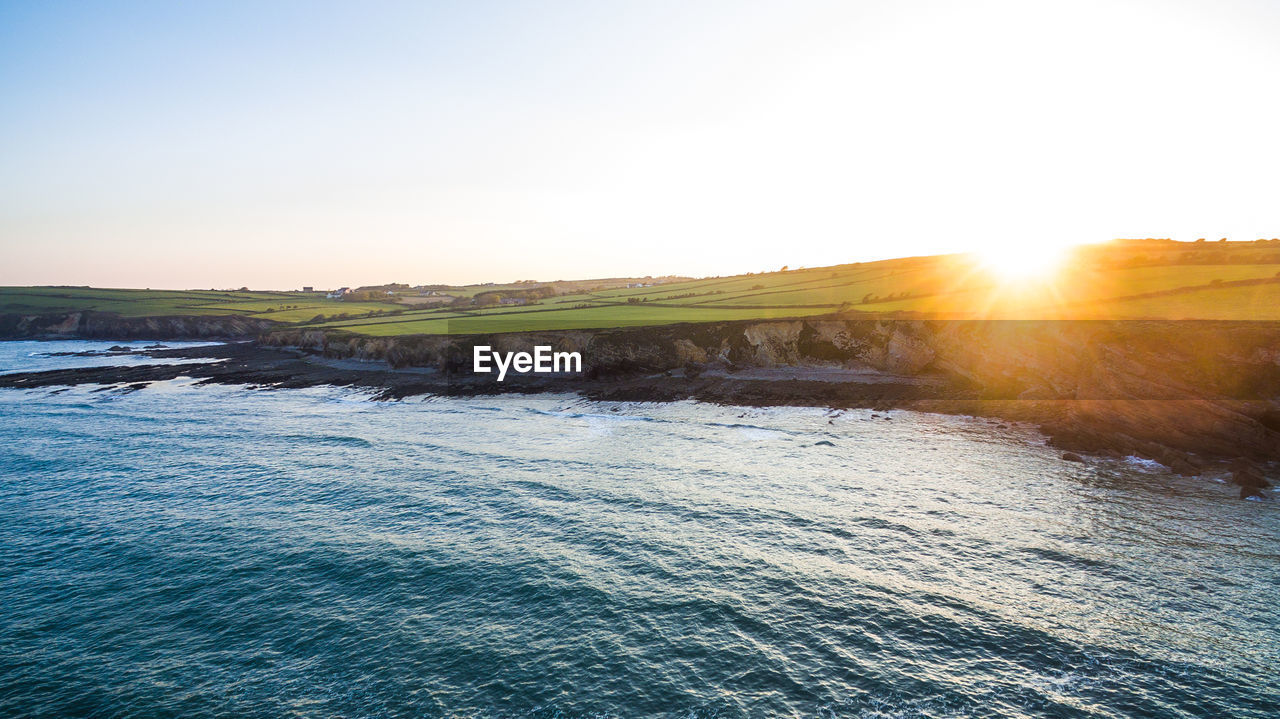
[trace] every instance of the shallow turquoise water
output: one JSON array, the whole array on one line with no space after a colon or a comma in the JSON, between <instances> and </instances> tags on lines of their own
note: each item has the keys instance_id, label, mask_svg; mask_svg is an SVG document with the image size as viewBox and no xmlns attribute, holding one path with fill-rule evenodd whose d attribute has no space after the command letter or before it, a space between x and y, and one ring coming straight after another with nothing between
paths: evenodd
<instances>
[{"instance_id":1,"label":"shallow turquoise water","mask_svg":"<svg viewBox=\"0 0 1280 719\"><path fill-rule=\"evenodd\" d=\"M589 403L570 397L507 397L379 403L335 389L266 392L177 381L138 391L0 390L0 716L396 716L630 717L1275 716L1280 699L1274 684L1280 647L1280 517L1274 502L1241 501L1213 479L1180 479L1134 463L1062 463L1033 431L973 419L895 412L889 421L866 412Z\"/></svg>"}]
</instances>

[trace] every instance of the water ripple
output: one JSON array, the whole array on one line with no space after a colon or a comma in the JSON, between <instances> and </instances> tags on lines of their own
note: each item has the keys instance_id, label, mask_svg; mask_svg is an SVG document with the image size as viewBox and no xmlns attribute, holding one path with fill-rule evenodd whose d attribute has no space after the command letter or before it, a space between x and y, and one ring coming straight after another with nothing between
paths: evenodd
<instances>
[{"instance_id":1,"label":"water ripple","mask_svg":"<svg viewBox=\"0 0 1280 719\"><path fill-rule=\"evenodd\" d=\"M1273 682L1280 642L1276 619L1280 524L1274 503L1240 503L1221 484L1155 475L1123 463L1064 464L1033 436L1001 434L981 420L895 413L893 422L861 422L869 413L673 405L592 404L561 396L379 403L324 389L260 393L233 388L173 385L120 395L99 406L82 387L52 395L0 392L0 396L0 716L697 717L1124 717L1275 716L1280 700Z\"/></svg>"}]
</instances>

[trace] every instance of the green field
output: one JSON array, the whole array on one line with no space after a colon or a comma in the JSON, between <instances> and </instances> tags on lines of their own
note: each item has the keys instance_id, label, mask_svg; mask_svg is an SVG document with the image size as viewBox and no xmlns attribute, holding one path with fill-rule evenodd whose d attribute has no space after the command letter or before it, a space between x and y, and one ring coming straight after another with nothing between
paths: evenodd
<instances>
[{"instance_id":1,"label":"green field","mask_svg":"<svg viewBox=\"0 0 1280 719\"><path fill-rule=\"evenodd\" d=\"M347 302L326 299L320 293L233 291L184 291L51 287L0 287L0 314L33 314L90 310L113 313L128 317L151 316L214 316L237 315L259 317L289 323L310 321L320 314L330 318L343 314L352 315L403 310L402 306L387 302Z\"/></svg>"},{"instance_id":2,"label":"green field","mask_svg":"<svg viewBox=\"0 0 1280 719\"><path fill-rule=\"evenodd\" d=\"M1083 247L1048 275L1021 277L995 274L972 258L960 255L908 258L767 273L662 282L651 286L626 288L624 279L548 283L560 294L528 305L478 306L473 298L484 293L518 293L540 285L523 283L440 288L452 303L444 307L401 304L391 295L384 301L333 301L318 293L231 291L166 291L54 287L0 288L0 314L93 310L129 316L180 315L239 315L373 336L474 333L624 327L747 319L773 319L828 315L855 317L1185 319L1280 320L1280 241L1228 243L1174 243L1167 241L1130 241Z\"/></svg>"},{"instance_id":3,"label":"green field","mask_svg":"<svg viewBox=\"0 0 1280 719\"><path fill-rule=\"evenodd\" d=\"M1114 307L1115 314L1127 317L1158 317L1172 319L1192 319L1280 321L1280 283L1247 287L1223 288L1209 288L1167 296L1139 299L1116 303Z\"/></svg>"}]
</instances>

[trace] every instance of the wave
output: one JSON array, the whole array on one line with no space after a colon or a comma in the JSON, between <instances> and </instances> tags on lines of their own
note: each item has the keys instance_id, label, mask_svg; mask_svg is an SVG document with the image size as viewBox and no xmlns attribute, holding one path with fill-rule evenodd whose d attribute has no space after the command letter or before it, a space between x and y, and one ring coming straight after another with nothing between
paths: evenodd
<instances>
[{"instance_id":1,"label":"wave","mask_svg":"<svg viewBox=\"0 0 1280 719\"><path fill-rule=\"evenodd\" d=\"M205 389L136 394L105 411L80 396L15 396L4 404L0 448L0 634L11 665L0 672L0 715L147 715L579 717L813 717L1269 716L1278 699L1267 664L1280 650L1274 614L1277 507L1222 500L1227 489L1178 497L1044 477L1054 449L975 436L967 422L936 423L908 414L857 428L856 440L829 429L824 415L759 414L705 405L634 406L524 398L332 407L333 389L263 393ZM1151 479L1145 472L1117 462L1129 485ZM792 438L747 446L740 432ZM593 430L616 422L644 423L606 436ZM814 442L837 442L841 450L813 451Z\"/></svg>"},{"instance_id":2,"label":"wave","mask_svg":"<svg viewBox=\"0 0 1280 719\"><path fill-rule=\"evenodd\" d=\"M285 441L312 444L367 448L371 448L375 446L372 442L359 437L346 435L324 434L289 434L285 435L278 435L274 438Z\"/></svg>"}]
</instances>

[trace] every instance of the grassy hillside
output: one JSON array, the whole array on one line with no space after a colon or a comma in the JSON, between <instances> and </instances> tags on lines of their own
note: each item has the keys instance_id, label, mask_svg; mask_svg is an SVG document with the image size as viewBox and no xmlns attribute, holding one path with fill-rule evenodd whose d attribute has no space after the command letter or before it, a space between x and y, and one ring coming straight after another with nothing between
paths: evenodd
<instances>
[{"instance_id":1,"label":"grassy hillside","mask_svg":"<svg viewBox=\"0 0 1280 719\"><path fill-rule=\"evenodd\" d=\"M81 288L0 288L0 313L33 313L88 309L128 315L242 315L377 336L603 328L721 320L800 317L838 313L851 316L912 316L945 318L1192 319L1280 320L1280 241L1190 243L1151 240L1118 242L1078 248L1047 274L996 273L976 258L961 255L908 258L778 272L678 281L628 288L624 279L549 283L557 295L523 305L478 306L474 297L488 293L514 293L541 285L534 283L438 288L449 295L448 305L410 304L410 297L361 302L331 300L318 293L117 290Z\"/></svg>"},{"instance_id":2,"label":"grassy hillside","mask_svg":"<svg viewBox=\"0 0 1280 719\"><path fill-rule=\"evenodd\" d=\"M640 288L622 288L551 299L534 306L463 310L452 308L400 314L394 317L328 322L326 326L377 336L423 333L461 333L633 326L686 322L814 316L836 313L858 316L912 316L950 318L1242 319L1280 320L1278 303L1271 301L1280 287L1280 242L1187 244L1151 241L1080 248L1050 274L1023 278L996 275L973 258L961 256L910 258L828 267L687 281Z\"/></svg>"},{"instance_id":3,"label":"grassy hillside","mask_svg":"<svg viewBox=\"0 0 1280 719\"><path fill-rule=\"evenodd\" d=\"M387 302L346 302L326 299L321 293L231 291L185 291L52 287L0 287L0 313L31 314L89 310L114 313L130 317L147 316L236 315L253 316L285 322L307 321L321 315L332 317L342 314L352 315L402 310L402 306Z\"/></svg>"}]
</instances>

